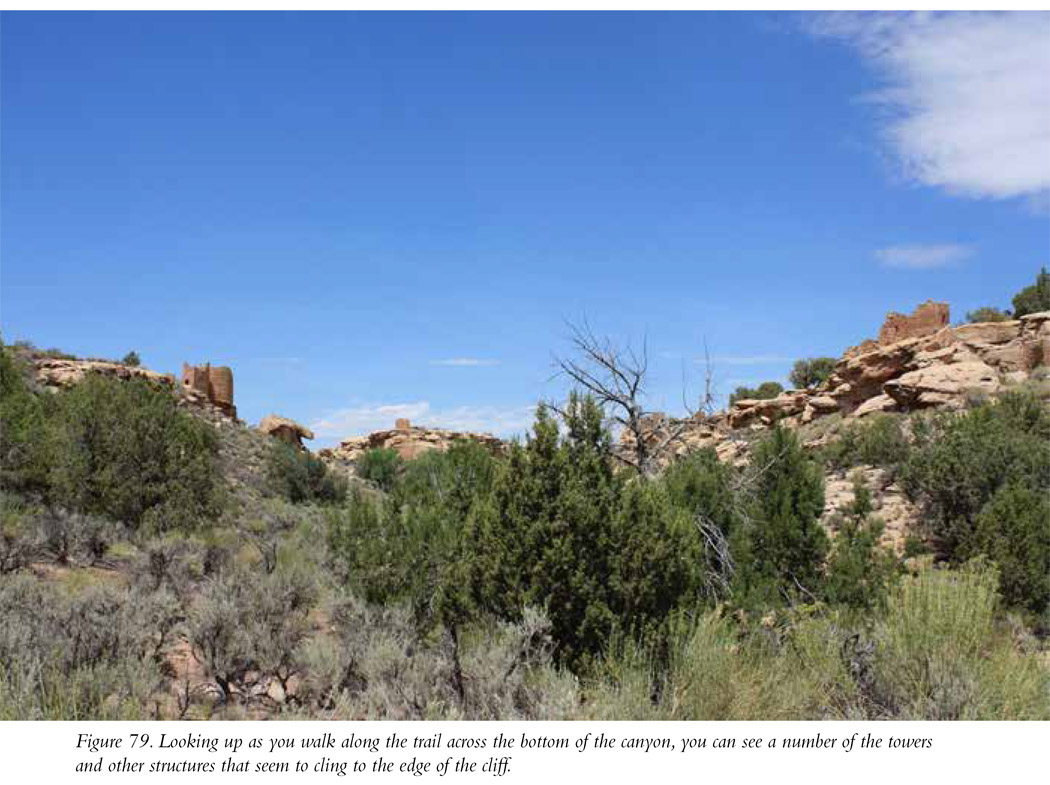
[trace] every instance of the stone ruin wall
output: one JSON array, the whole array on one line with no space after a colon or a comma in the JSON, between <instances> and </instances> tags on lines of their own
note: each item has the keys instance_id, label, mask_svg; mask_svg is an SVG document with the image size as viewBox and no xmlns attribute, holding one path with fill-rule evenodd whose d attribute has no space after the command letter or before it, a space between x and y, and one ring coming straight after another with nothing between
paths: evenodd
<instances>
[{"instance_id":1,"label":"stone ruin wall","mask_svg":"<svg viewBox=\"0 0 1050 785\"><path fill-rule=\"evenodd\" d=\"M885 346L902 340L930 335L948 326L950 317L948 304L928 300L916 307L910 315L893 312L887 314L877 337L878 346Z\"/></svg>"},{"instance_id":2,"label":"stone ruin wall","mask_svg":"<svg viewBox=\"0 0 1050 785\"><path fill-rule=\"evenodd\" d=\"M887 313L876 339L866 339L859 344L846 349L841 357L845 360L865 354L907 339L927 336L949 326L950 313L948 304L929 300L917 306L911 314L904 314L892 311Z\"/></svg>"},{"instance_id":3,"label":"stone ruin wall","mask_svg":"<svg viewBox=\"0 0 1050 785\"><path fill-rule=\"evenodd\" d=\"M236 408L233 402L233 377L232 370L225 366L212 367L209 363L202 366L190 366L184 362L181 377L181 385L184 390L191 390L204 397L211 403L230 417L236 417Z\"/></svg>"}]
</instances>

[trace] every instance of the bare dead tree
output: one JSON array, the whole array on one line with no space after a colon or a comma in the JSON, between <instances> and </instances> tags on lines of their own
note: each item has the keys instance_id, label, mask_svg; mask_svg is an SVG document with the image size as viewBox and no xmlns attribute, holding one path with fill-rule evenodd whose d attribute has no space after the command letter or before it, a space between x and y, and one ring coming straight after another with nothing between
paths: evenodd
<instances>
[{"instance_id":1,"label":"bare dead tree","mask_svg":"<svg viewBox=\"0 0 1050 785\"><path fill-rule=\"evenodd\" d=\"M710 415L714 397L712 389L713 381L709 357L705 377L705 391L698 408L688 402L683 378L683 404L688 415L675 421L657 412L647 410L644 404L648 366L648 349L645 340L639 352L630 345L620 346L607 337L598 337L585 319L577 323L568 322L572 354L565 356L555 356L554 363L559 375L565 375L580 389L594 398L612 420L631 435L631 448L627 451L617 451L617 457L643 474L652 474L656 468L656 459L672 444L678 442L700 410ZM551 406L556 411L562 411L556 406Z\"/></svg>"},{"instance_id":2,"label":"bare dead tree","mask_svg":"<svg viewBox=\"0 0 1050 785\"><path fill-rule=\"evenodd\" d=\"M716 600L728 596L735 571L735 566L728 540L720 527L706 515L701 514L696 516L695 523L708 555L708 569L704 576L705 590L709 597Z\"/></svg>"}]
</instances>

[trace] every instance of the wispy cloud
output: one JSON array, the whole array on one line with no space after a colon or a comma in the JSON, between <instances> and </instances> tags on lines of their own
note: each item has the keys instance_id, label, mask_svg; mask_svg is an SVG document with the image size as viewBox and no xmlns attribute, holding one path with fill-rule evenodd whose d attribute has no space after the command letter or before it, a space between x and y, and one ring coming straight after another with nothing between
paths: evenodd
<instances>
[{"instance_id":1,"label":"wispy cloud","mask_svg":"<svg viewBox=\"0 0 1050 785\"><path fill-rule=\"evenodd\" d=\"M309 425L320 439L336 440L352 436L363 435L374 431L393 428L396 418L407 418L414 424L459 431L487 432L500 436L509 436L525 432L532 423L535 410L533 405L515 407L465 406L442 409L433 409L428 401L370 405L339 409Z\"/></svg>"},{"instance_id":2,"label":"wispy cloud","mask_svg":"<svg viewBox=\"0 0 1050 785\"><path fill-rule=\"evenodd\" d=\"M494 366L499 364L499 360L463 357L461 358L453 358L436 360L432 360L430 364L435 366L458 367L471 367Z\"/></svg>"},{"instance_id":3,"label":"wispy cloud","mask_svg":"<svg viewBox=\"0 0 1050 785\"><path fill-rule=\"evenodd\" d=\"M711 357L711 364L720 364L741 366L777 364L787 362L791 362L792 358L780 356L768 355L756 355L752 356L739 356ZM702 363L707 362L701 358L696 361Z\"/></svg>"},{"instance_id":4,"label":"wispy cloud","mask_svg":"<svg viewBox=\"0 0 1050 785\"><path fill-rule=\"evenodd\" d=\"M883 88L865 98L884 109L881 132L908 180L966 197L1001 199L1020 197L1039 201L1050 186L1050 14L1027 12L995 13L840 13L815 16L808 26L811 33L846 40L882 76Z\"/></svg>"},{"instance_id":5,"label":"wispy cloud","mask_svg":"<svg viewBox=\"0 0 1050 785\"><path fill-rule=\"evenodd\" d=\"M933 245L896 245L877 250L874 255L879 262L888 267L911 269L929 269L945 267L973 255L973 248L967 245L953 244L935 244Z\"/></svg>"}]
</instances>

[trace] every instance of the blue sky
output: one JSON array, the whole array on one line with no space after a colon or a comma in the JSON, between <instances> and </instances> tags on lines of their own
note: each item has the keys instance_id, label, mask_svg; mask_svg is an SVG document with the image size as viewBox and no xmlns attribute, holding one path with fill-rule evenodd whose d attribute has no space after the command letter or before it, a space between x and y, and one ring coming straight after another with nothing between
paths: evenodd
<instances>
[{"instance_id":1,"label":"blue sky","mask_svg":"<svg viewBox=\"0 0 1050 785\"><path fill-rule=\"evenodd\" d=\"M119 357L134 347L148 367L175 372L184 360L232 365L240 415L252 423L271 411L314 425L320 446L409 417L421 423L508 433L521 430L535 401L562 391L551 377L551 353L566 348L565 320L586 316L596 330L624 341L648 338L654 408L680 408L683 365L699 393L698 358L709 348L720 390L786 376L794 357L832 354L875 333L885 310L908 310L927 297L950 302L955 320L980 304L1003 306L1050 258L1050 15L827 16L689 13L384 14L194 13L5 13L0 22L0 326L5 340L23 338L83 355Z\"/></svg>"}]
</instances>

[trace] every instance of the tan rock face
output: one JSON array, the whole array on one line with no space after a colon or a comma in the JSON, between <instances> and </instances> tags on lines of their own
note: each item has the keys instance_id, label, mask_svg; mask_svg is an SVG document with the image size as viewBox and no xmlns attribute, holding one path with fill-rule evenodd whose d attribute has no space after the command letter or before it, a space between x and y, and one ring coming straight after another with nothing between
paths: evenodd
<instances>
[{"instance_id":1,"label":"tan rock face","mask_svg":"<svg viewBox=\"0 0 1050 785\"><path fill-rule=\"evenodd\" d=\"M746 427L756 423L767 426L781 420L802 414L811 395L805 391L787 391L774 398L768 399L748 399L736 401L729 411L728 421L731 428Z\"/></svg>"},{"instance_id":2,"label":"tan rock face","mask_svg":"<svg viewBox=\"0 0 1050 785\"><path fill-rule=\"evenodd\" d=\"M139 367L126 366L120 363L98 360L57 359L46 357L39 357L32 360L34 375L37 383L50 390L56 390L77 384L90 372L121 379L141 378L170 388L174 386L174 375L160 373Z\"/></svg>"},{"instance_id":3,"label":"tan rock face","mask_svg":"<svg viewBox=\"0 0 1050 785\"><path fill-rule=\"evenodd\" d=\"M96 373L118 379L140 378L176 391L179 405L190 409L217 425L235 420L236 409L231 406L217 405L205 394L190 386L176 383L174 375L156 372L145 368L129 366L112 361L80 359L61 359L43 356L29 356L36 382L46 389L54 391L77 384L89 373ZM232 375L228 389L232 396Z\"/></svg>"},{"instance_id":4,"label":"tan rock face","mask_svg":"<svg viewBox=\"0 0 1050 785\"><path fill-rule=\"evenodd\" d=\"M769 400L737 400L724 415L685 422L660 415L651 415L652 443L657 444L670 425L686 422L687 428L665 456L657 457L662 463L688 450L711 446L739 461L745 450L735 442L733 448L723 447L737 429L764 429L777 422L789 428L837 413L853 419L880 412L906 411L930 407L962 407L970 395L995 393L1006 384L1023 380L1031 370L1050 364L1050 312L1030 314L1017 321L971 324L955 327L944 326L948 318L947 305L929 302L919 306L912 315L889 314L877 341L868 341L847 350L836 365L834 375L818 389L786 392ZM630 448L630 434L621 435L621 448ZM907 336L892 343L881 343L897 335Z\"/></svg>"},{"instance_id":5,"label":"tan rock face","mask_svg":"<svg viewBox=\"0 0 1050 785\"><path fill-rule=\"evenodd\" d=\"M919 520L919 509L908 500L903 491L890 477L884 469L868 466L864 466L845 472L833 472L825 477L825 505L821 523L832 537L835 533L833 525L837 516L842 515L854 501L854 479L859 478L872 494L873 515L883 521L884 527L881 543L885 546L891 548L899 555L903 553L905 539L909 533L915 531Z\"/></svg>"},{"instance_id":6,"label":"tan rock face","mask_svg":"<svg viewBox=\"0 0 1050 785\"><path fill-rule=\"evenodd\" d=\"M309 429L290 419L271 414L261 420L258 427L260 431L299 448L303 448L302 439L312 440L315 434Z\"/></svg>"},{"instance_id":7,"label":"tan rock face","mask_svg":"<svg viewBox=\"0 0 1050 785\"><path fill-rule=\"evenodd\" d=\"M413 426L406 420L398 420L394 429L375 432L366 436L347 439L334 448L318 451L321 458L338 463L353 463L367 450L379 448L393 449L402 459L411 460L430 450L445 450L458 439L465 439L478 443L495 452L501 452L505 443L490 434L452 431Z\"/></svg>"},{"instance_id":8,"label":"tan rock face","mask_svg":"<svg viewBox=\"0 0 1050 785\"><path fill-rule=\"evenodd\" d=\"M978 391L988 393L995 392L1000 386L998 372L980 360L934 365L905 373L898 378L887 381L884 386L885 393L903 408L913 409L960 404L967 393Z\"/></svg>"}]
</instances>

